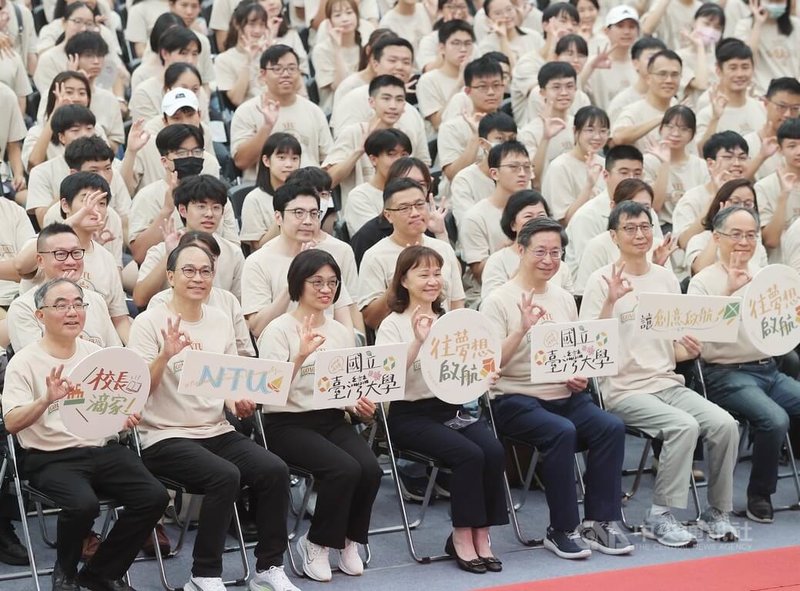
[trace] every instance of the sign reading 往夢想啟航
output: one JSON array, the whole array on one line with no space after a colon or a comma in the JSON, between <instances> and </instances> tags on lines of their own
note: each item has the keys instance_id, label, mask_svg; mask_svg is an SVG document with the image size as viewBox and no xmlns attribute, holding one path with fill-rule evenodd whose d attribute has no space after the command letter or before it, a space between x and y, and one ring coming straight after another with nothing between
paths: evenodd
<instances>
[{"instance_id":1,"label":"sign reading \u5f80\u5922\u60f3\u555f\u822a","mask_svg":"<svg viewBox=\"0 0 800 591\"><path fill-rule=\"evenodd\" d=\"M639 297L637 312L639 329L643 336L659 339L678 339L689 334L703 342L735 342L738 337L740 318L741 299L737 297L696 295L688 294L642 293Z\"/></svg>"},{"instance_id":2,"label":"sign reading \u5f80\u5922\u60f3\u555f\u822a","mask_svg":"<svg viewBox=\"0 0 800 591\"><path fill-rule=\"evenodd\" d=\"M790 266L776 264L766 266L758 272L750 282L745 294L742 305L742 321L745 330L755 346L767 356L776 356L786 354L800 344L800 274Z\"/></svg>"},{"instance_id":3,"label":"sign reading \u5f80\u5922\u60f3\u555f\u822a","mask_svg":"<svg viewBox=\"0 0 800 591\"><path fill-rule=\"evenodd\" d=\"M486 318L477 311L469 309L458 309L447 313L436 320L420 350L419 356L423 378L433 394L440 399L451 404L463 404L475 400L489 389L492 376L500 367L501 343L498 337L490 331Z\"/></svg>"},{"instance_id":4,"label":"sign reading \u5f80\u5922\u60f3\u555f\u822a","mask_svg":"<svg viewBox=\"0 0 800 591\"><path fill-rule=\"evenodd\" d=\"M573 377L595 377L616 375L619 370L619 335L617 319L594 320L562 323L537 324L530 329L531 371L531 381L537 383L556 383L565 381Z\"/></svg>"},{"instance_id":5,"label":"sign reading \u5f80\u5922\u60f3\u555f\u822a","mask_svg":"<svg viewBox=\"0 0 800 591\"><path fill-rule=\"evenodd\" d=\"M367 398L376 403L402 400L405 395L407 345L403 343L320 351L316 353L314 381L313 406L318 409L339 408L353 405L361 398Z\"/></svg>"},{"instance_id":6,"label":"sign reading \u5f80\u5922\u60f3\u555f\u822a","mask_svg":"<svg viewBox=\"0 0 800 591\"><path fill-rule=\"evenodd\" d=\"M140 412L146 403L150 389L150 377L148 365L135 351L120 347L112 347L97 351L86 357L70 372L69 379L73 386L65 398L59 401L60 414L65 427L73 434L90 439L109 437L123 430L129 415Z\"/></svg>"},{"instance_id":7,"label":"sign reading \u5f80\u5922\u60f3\u555f\u822a","mask_svg":"<svg viewBox=\"0 0 800 591\"><path fill-rule=\"evenodd\" d=\"M248 399L260 404L276 406L285 406L287 400L294 367L292 363L265 359L252 358L193 350L187 350L178 387L178 393L206 398L235 400Z\"/></svg>"}]
</instances>

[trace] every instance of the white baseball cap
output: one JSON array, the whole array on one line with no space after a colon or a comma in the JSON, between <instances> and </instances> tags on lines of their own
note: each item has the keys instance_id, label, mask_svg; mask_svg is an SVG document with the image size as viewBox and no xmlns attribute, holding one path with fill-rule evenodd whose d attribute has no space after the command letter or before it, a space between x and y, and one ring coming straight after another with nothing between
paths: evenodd
<instances>
[{"instance_id":1,"label":"white baseball cap","mask_svg":"<svg viewBox=\"0 0 800 591\"><path fill-rule=\"evenodd\" d=\"M625 20L632 20L639 24L639 16L635 9L626 5L617 5L609 10L606 16L605 22L605 26L608 27L615 25Z\"/></svg>"},{"instance_id":2,"label":"white baseball cap","mask_svg":"<svg viewBox=\"0 0 800 591\"><path fill-rule=\"evenodd\" d=\"M180 108L189 107L197 111L199 110L199 104L197 96L193 91L184 88L176 87L165 94L162 100L162 113L168 116L173 116Z\"/></svg>"}]
</instances>

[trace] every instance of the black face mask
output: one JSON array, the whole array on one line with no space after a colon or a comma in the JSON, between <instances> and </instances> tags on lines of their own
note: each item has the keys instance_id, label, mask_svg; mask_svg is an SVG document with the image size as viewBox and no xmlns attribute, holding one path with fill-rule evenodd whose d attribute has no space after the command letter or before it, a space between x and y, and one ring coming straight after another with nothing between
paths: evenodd
<instances>
[{"instance_id":1,"label":"black face mask","mask_svg":"<svg viewBox=\"0 0 800 591\"><path fill-rule=\"evenodd\" d=\"M179 179L189 176L199 175L203 169L204 159L201 157L193 157L188 157L173 159L174 168L177 173Z\"/></svg>"}]
</instances>

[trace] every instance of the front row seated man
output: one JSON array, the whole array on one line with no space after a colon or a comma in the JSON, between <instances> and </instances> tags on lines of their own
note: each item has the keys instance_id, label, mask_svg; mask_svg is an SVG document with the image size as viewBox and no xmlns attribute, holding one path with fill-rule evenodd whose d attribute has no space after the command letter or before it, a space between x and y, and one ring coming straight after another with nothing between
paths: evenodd
<instances>
[{"instance_id":1,"label":"front row seated man","mask_svg":"<svg viewBox=\"0 0 800 591\"><path fill-rule=\"evenodd\" d=\"M561 225L551 218L541 217L528 221L517 234L516 248L521 261L516 276L492 292L482 303L481 310L498 330L502 339L501 376L496 385L497 395L492 404L499 434L514 437L537 447L542 453L542 473L550 515L550 525L543 545L560 557L570 559L588 557L593 549L608 554L617 555L631 553L633 546L614 524L621 518L621 474L625 444L625 429L622 420L596 406L587 392L588 379L576 376L564 382L549 384L532 384L531 373L530 329L534 324L577 321L578 313L573 296L550 279L558 272L565 243L565 236ZM580 523L574 471L573 454L587 447L589 452L586 475L585 520Z\"/></svg>"},{"instance_id":2,"label":"front row seated man","mask_svg":"<svg viewBox=\"0 0 800 591\"><path fill-rule=\"evenodd\" d=\"M619 320L620 350L621 362L618 375L600 379L607 409L626 423L663 442L654 489L653 503L642 529L644 536L670 547L683 547L695 545L698 540L671 514L671 507L686 508L694 449L700 434L708 449L709 478L708 483L708 505L697 524L712 539L731 542L739 538L729 519L732 503L733 470L737 457L739 436L737 423L728 413L699 394L685 387L683 377L675 372L676 362L697 358L703 346L694 337L686 336L679 341L640 338L637 321L638 294L646 292L680 294L679 282L672 272L651 262L648 256L653 241L653 225L647 207L634 201L625 201L617 205L609 217L608 228L620 254L617 261L594 272L587 281L580 311L580 319L615 318Z\"/></svg>"},{"instance_id":3,"label":"front row seated man","mask_svg":"<svg viewBox=\"0 0 800 591\"><path fill-rule=\"evenodd\" d=\"M80 337L86 320L86 301L84 291L70 279L58 278L45 283L35 291L35 316L44 327L42 337L16 354L8 364L2 398L5 425L23 448L21 471L31 484L56 502L63 510L58 514L56 560L53 573L52 591L77 591L81 588L104 591L131 591L122 578L165 509L169 498L166 490L145 467L133 451L111 438L88 439L74 435L66 429L61 419L59 403L73 388L66 376L80 361L101 347ZM82 543L99 513L99 496L109 496L124 505L124 510L92 559L78 572ZM129 428L138 423L139 415L132 415L126 424Z\"/></svg>"}]
</instances>

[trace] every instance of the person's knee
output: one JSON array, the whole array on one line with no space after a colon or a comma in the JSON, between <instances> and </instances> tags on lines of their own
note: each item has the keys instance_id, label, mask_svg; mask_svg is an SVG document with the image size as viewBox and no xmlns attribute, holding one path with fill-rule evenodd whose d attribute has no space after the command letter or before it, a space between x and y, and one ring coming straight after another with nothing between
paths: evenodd
<instances>
[{"instance_id":1,"label":"person's knee","mask_svg":"<svg viewBox=\"0 0 800 591\"><path fill-rule=\"evenodd\" d=\"M690 415L687 414L682 416L677 416L672 419L670 427L664 430L664 444L668 445L673 442L678 440L695 442L698 438L700 431L700 427L698 421Z\"/></svg>"},{"instance_id":2,"label":"person's knee","mask_svg":"<svg viewBox=\"0 0 800 591\"><path fill-rule=\"evenodd\" d=\"M68 503L63 504L61 508L64 514L69 516L74 519L80 519L90 521L96 519L100 512L100 504L98 498L92 495L81 495L70 499Z\"/></svg>"},{"instance_id":3,"label":"person's knee","mask_svg":"<svg viewBox=\"0 0 800 591\"><path fill-rule=\"evenodd\" d=\"M775 405L763 416L758 429L772 433L776 437L784 438L790 426L790 418L786 411L782 408Z\"/></svg>"},{"instance_id":4,"label":"person's knee","mask_svg":"<svg viewBox=\"0 0 800 591\"><path fill-rule=\"evenodd\" d=\"M256 472L256 477L254 483L254 488L271 488L276 485L287 485L290 477L290 472L286 463L278 457L263 449L264 458Z\"/></svg>"},{"instance_id":5,"label":"person's knee","mask_svg":"<svg viewBox=\"0 0 800 591\"><path fill-rule=\"evenodd\" d=\"M355 483L361 480L362 474L362 466L356 459L346 454L339 456L332 467L330 478L339 482Z\"/></svg>"},{"instance_id":6,"label":"person's knee","mask_svg":"<svg viewBox=\"0 0 800 591\"><path fill-rule=\"evenodd\" d=\"M236 465L230 462L222 462L214 466L207 475L204 485L204 494L212 494L222 496L230 496L231 500L235 499L239 495L241 477L240 472Z\"/></svg>"}]
</instances>

